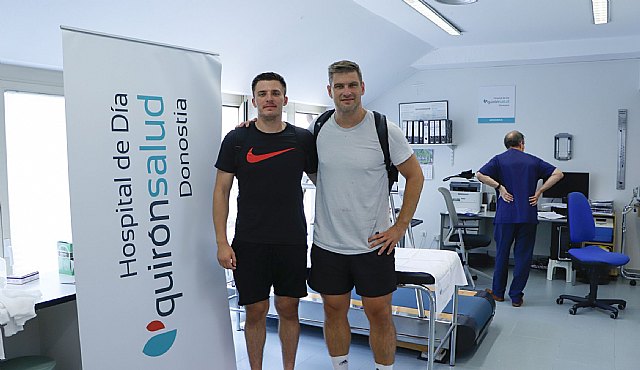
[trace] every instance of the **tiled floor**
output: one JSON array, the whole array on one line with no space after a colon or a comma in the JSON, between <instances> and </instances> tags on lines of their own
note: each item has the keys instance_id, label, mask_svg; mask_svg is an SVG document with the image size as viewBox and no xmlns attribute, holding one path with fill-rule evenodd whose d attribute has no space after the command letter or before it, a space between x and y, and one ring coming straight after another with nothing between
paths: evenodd
<instances>
[{"instance_id":1,"label":"tiled floor","mask_svg":"<svg viewBox=\"0 0 640 370\"><path fill-rule=\"evenodd\" d=\"M557 305L555 301L558 295L565 293L583 296L588 292L588 285L579 282L575 286L565 283L563 271L552 281L546 280L546 271L532 270L528 285L525 290L525 304L519 308L512 307L508 299L504 302L498 302L494 319L483 342L474 350L458 357L454 369L519 370L535 369L600 370L640 370L640 285L634 287L621 278L606 285L599 285L599 296L627 299L627 307L615 321L605 312L589 309L581 309L574 317L567 312L572 303ZM296 369L309 370L332 370L320 328L303 326L297 358ZM373 370L373 362L366 336L353 336L350 354L350 370ZM282 369L276 323L272 320L268 325L264 364L264 370ZM417 359L418 352L398 348L394 369L411 370L426 369L426 362ZM249 370L243 332L234 332L238 370ZM477 289L488 288L489 281L480 278ZM444 364L436 364L435 369L450 368Z\"/></svg>"}]
</instances>

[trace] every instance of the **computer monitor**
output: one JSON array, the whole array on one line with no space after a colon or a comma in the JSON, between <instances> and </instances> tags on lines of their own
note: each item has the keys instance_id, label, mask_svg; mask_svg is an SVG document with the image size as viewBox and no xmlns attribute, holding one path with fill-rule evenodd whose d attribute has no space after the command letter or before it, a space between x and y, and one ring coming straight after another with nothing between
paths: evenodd
<instances>
[{"instance_id":1,"label":"computer monitor","mask_svg":"<svg viewBox=\"0 0 640 370\"><path fill-rule=\"evenodd\" d=\"M583 194L588 198L589 196L589 173L583 172L563 172L564 176L562 179L549 189L543 193L543 197L548 198L562 198L562 200L565 204L569 193L574 192L579 192Z\"/></svg>"}]
</instances>

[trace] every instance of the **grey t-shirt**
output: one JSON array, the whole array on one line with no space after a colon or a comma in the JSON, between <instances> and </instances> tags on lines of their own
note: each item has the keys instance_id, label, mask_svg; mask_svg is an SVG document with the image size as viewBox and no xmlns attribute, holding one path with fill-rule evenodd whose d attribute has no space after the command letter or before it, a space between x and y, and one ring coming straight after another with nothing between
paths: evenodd
<instances>
[{"instance_id":1,"label":"grey t-shirt","mask_svg":"<svg viewBox=\"0 0 640 370\"><path fill-rule=\"evenodd\" d=\"M318 166L314 230L314 243L322 248L336 253L353 255L370 252L368 238L378 232L383 232L390 227L390 219L388 195L388 181L383 155L376 131L373 113L368 110L364 120L354 127L347 129L338 126L333 115L324 125L317 138ZM402 164L414 153L399 127L395 123L387 122L391 162L395 164Z\"/></svg>"}]
</instances>

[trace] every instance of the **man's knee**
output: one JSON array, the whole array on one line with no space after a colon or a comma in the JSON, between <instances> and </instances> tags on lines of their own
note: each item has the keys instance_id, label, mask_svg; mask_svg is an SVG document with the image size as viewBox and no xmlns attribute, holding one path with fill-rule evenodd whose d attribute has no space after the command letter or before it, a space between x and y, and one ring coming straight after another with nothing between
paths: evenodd
<instances>
[{"instance_id":1,"label":"man's knee","mask_svg":"<svg viewBox=\"0 0 640 370\"><path fill-rule=\"evenodd\" d=\"M370 298L363 298L363 302L365 313L372 324L378 324L383 325L392 323L391 296L390 294L382 297Z\"/></svg>"},{"instance_id":2,"label":"man's knee","mask_svg":"<svg viewBox=\"0 0 640 370\"><path fill-rule=\"evenodd\" d=\"M346 318L348 311L350 303L350 293L346 293L348 294L338 296L328 295L323 295L323 305L326 317L329 319Z\"/></svg>"},{"instance_id":3,"label":"man's knee","mask_svg":"<svg viewBox=\"0 0 640 370\"><path fill-rule=\"evenodd\" d=\"M267 300L254 303L245 306L245 310L246 316L247 321L259 321L265 318L268 312L269 306L269 301Z\"/></svg>"},{"instance_id":4,"label":"man's knee","mask_svg":"<svg viewBox=\"0 0 640 370\"><path fill-rule=\"evenodd\" d=\"M275 307L279 317L285 320L298 320L299 299L295 298L287 297L276 297L275 302Z\"/></svg>"}]
</instances>

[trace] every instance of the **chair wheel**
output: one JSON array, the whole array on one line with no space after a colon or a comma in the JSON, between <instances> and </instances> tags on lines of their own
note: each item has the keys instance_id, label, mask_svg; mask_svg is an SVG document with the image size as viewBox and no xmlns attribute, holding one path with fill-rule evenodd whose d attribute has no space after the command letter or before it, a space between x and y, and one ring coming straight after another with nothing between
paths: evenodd
<instances>
[{"instance_id":1,"label":"chair wheel","mask_svg":"<svg viewBox=\"0 0 640 370\"><path fill-rule=\"evenodd\" d=\"M630 283L631 286L636 286L636 280L631 280Z\"/></svg>"},{"instance_id":2,"label":"chair wheel","mask_svg":"<svg viewBox=\"0 0 640 370\"><path fill-rule=\"evenodd\" d=\"M557 298L556 301L557 304L559 305L563 304L563 299L561 298Z\"/></svg>"},{"instance_id":3,"label":"chair wheel","mask_svg":"<svg viewBox=\"0 0 640 370\"><path fill-rule=\"evenodd\" d=\"M619 310L623 310L627 307L623 304L618 304L617 306Z\"/></svg>"},{"instance_id":4,"label":"chair wheel","mask_svg":"<svg viewBox=\"0 0 640 370\"><path fill-rule=\"evenodd\" d=\"M577 311L577 308L573 307L569 309L569 313L572 315L576 315Z\"/></svg>"},{"instance_id":5,"label":"chair wheel","mask_svg":"<svg viewBox=\"0 0 640 370\"><path fill-rule=\"evenodd\" d=\"M610 312L610 318L615 319L617 318L618 314L616 312L612 312L611 314Z\"/></svg>"}]
</instances>

